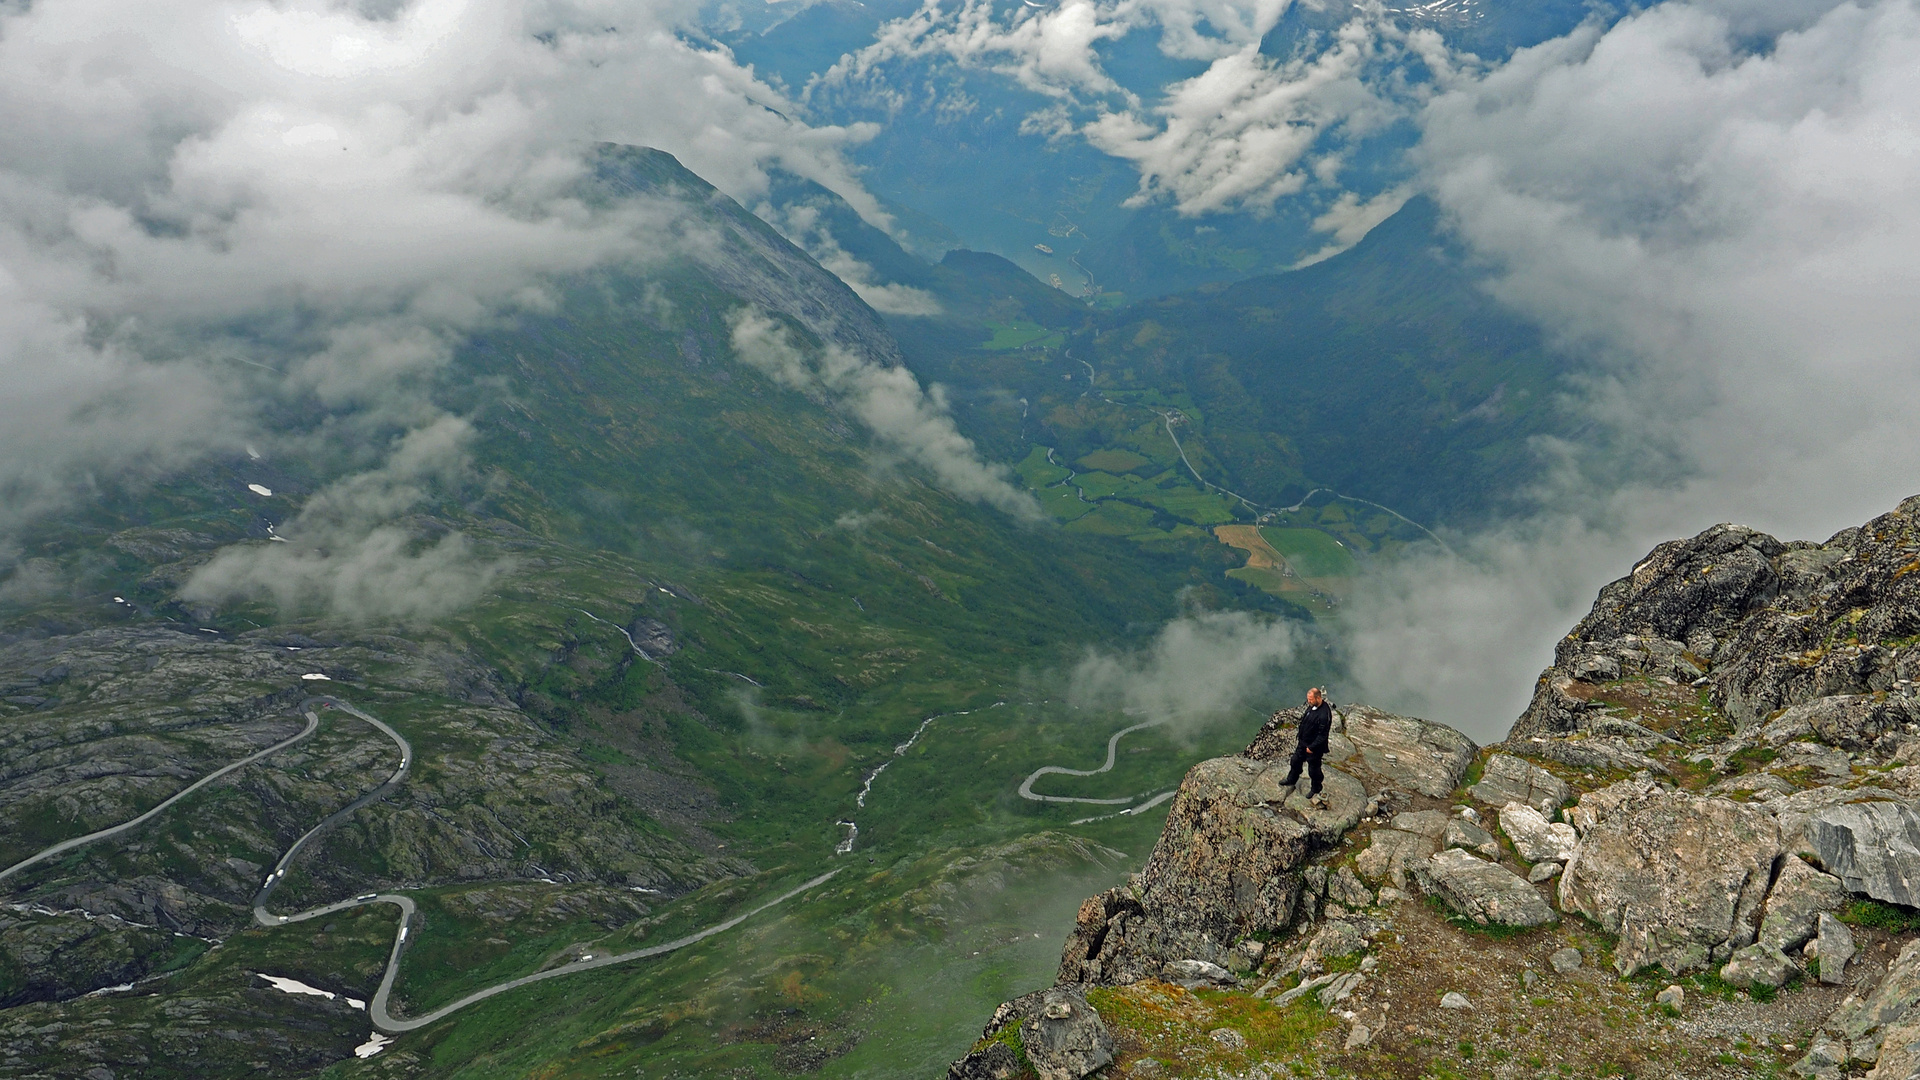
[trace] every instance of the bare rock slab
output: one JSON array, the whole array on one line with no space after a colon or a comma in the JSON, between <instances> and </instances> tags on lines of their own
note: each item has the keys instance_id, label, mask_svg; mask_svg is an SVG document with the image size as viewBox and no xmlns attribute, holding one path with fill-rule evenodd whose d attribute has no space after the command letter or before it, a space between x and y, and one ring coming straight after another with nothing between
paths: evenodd
<instances>
[{"instance_id":1,"label":"bare rock slab","mask_svg":"<svg viewBox=\"0 0 1920 1080\"><path fill-rule=\"evenodd\" d=\"M1562 823L1551 823L1535 808L1516 802L1508 802L1500 812L1500 827L1512 841L1521 857L1530 863L1549 861L1564 862L1571 857L1580 840L1572 826Z\"/></svg>"},{"instance_id":2,"label":"bare rock slab","mask_svg":"<svg viewBox=\"0 0 1920 1080\"><path fill-rule=\"evenodd\" d=\"M1766 893L1779 847L1778 829L1770 814L1743 804L1674 791L1654 791L1615 810L1588 831L1559 880L1561 909L1585 914L1619 937L1615 967L1625 977L1656 964L1678 974L1722 961L1754 940L1753 919Z\"/></svg>"},{"instance_id":3,"label":"bare rock slab","mask_svg":"<svg viewBox=\"0 0 1920 1080\"><path fill-rule=\"evenodd\" d=\"M1864 893L1878 900L1909 906L1920 906L1920 815L1903 802L1865 802L1826 807L1813 813L1804 824L1804 836L1829 872L1838 877L1850 892Z\"/></svg>"},{"instance_id":4,"label":"bare rock slab","mask_svg":"<svg viewBox=\"0 0 1920 1080\"><path fill-rule=\"evenodd\" d=\"M1431 797L1443 797L1457 787L1478 750L1467 736L1449 727L1416 718L1400 716L1357 705L1342 709L1346 735L1356 749L1351 764L1394 786L1410 789Z\"/></svg>"},{"instance_id":5,"label":"bare rock slab","mask_svg":"<svg viewBox=\"0 0 1920 1080\"><path fill-rule=\"evenodd\" d=\"M1465 848L1487 858L1498 858L1501 846L1493 836L1477 824L1462 817L1456 817L1449 821L1444 837L1444 846Z\"/></svg>"},{"instance_id":6,"label":"bare rock slab","mask_svg":"<svg viewBox=\"0 0 1920 1080\"><path fill-rule=\"evenodd\" d=\"M1374 882L1387 881L1397 888L1406 889L1409 874L1415 872L1438 848L1437 842L1432 838L1421 834L1389 828L1378 828L1372 833L1370 845L1356 858L1355 865L1361 876Z\"/></svg>"},{"instance_id":7,"label":"bare rock slab","mask_svg":"<svg viewBox=\"0 0 1920 1080\"><path fill-rule=\"evenodd\" d=\"M1566 783L1544 768L1509 754L1495 753L1490 756L1483 771L1482 779L1470 789L1471 796L1483 803L1494 806L1515 802L1530 806L1544 814L1550 813L1572 797L1572 790Z\"/></svg>"},{"instance_id":8,"label":"bare rock slab","mask_svg":"<svg viewBox=\"0 0 1920 1080\"><path fill-rule=\"evenodd\" d=\"M1463 850L1455 848L1436 853L1428 860L1421 874L1423 887L1462 915L1479 923L1524 927L1539 926L1556 922L1558 916L1535 888L1505 868L1478 858Z\"/></svg>"}]
</instances>

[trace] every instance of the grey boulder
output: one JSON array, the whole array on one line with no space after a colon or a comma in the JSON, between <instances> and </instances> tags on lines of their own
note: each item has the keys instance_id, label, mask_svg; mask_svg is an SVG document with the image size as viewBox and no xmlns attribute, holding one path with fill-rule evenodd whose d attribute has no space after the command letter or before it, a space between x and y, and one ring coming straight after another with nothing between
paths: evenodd
<instances>
[{"instance_id":1,"label":"grey boulder","mask_svg":"<svg viewBox=\"0 0 1920 1080\"><path fill-rule=\"evenodd\" d=\"M1390 881L1394 887L1405 889L1409 873L1415 872L1437 849L1438 843L1431 837L1389 828L1378 828L1372 833L1371 842L1355 860L1355 866L1362 877L1372 881Z\"/></svg>"},{"instance_id":2,"label":"grey boulder","mask_svg":"<svg viewBox=\"0 0 1920 1080\"><path fill-rule=\"evenodd\" d=\"M1503 867L1480 859L1457 847L1430 856L1420 875L1423 887L1462 915L1478 923L1525 927L1544 925L1557 921L1557 915L1536 889Z\"/></svg>"},{"instance_id":3,"label":"grey boulder","mask_svg":"<svg viewBox=\"0 0 1920 1080\"><path fill-rule=\"evenodd\" d=\"M1619 937L1614 965L1624 977L1656 964L1678 974L1719 962L1754 940L1753 919L1766 893L1780 842L1773 817L1746 805L1679 792L1657 791L1623 805L1590 828L1559 879L1561 909L1581 913Z\"/></svg>"},{"instance_id":4,"label":"grey boulder","mask_svg":"<svg viewBox=\"0 0 1920 1080\"><path fill-rule=\"evenodd\" d=\"M1829 913L1823 912L1818 917L1819 928L1813 947L1819 981L1828 984L1839 984L1843 982L1846 967L1857 951L1850 929Z\"/></svg>"},{"instance_id":5,"label":"grey boulder","mask_svg":"<svg viewBox=\"0 0 1920 1080\"><path fill-rule=\"evenodd\" d=\"M1499 842L1488 832L1477 824L1462 817L1456 817L1449 821L1444 837L1444 846L1467 849L1487 858L1498 858L1501 850Z\"/></svg>"},{"instance_id":6,"label":"grey boulder","mask_svg":"<svg viewBox=\"0 0 1920 1080\"><path fill-rule=\"evenodd\" d=\"M1040 1080L1079 1080L1111 1063L1113 1059L1114 1042L1104 1023L1079 990L1070 988L1056 988L1042 993L1042 1006L1024 1022L1022 1033L1027 1054Z\"/></svg>"},{"instance_id":7,"label":"grey boulder","mask_svg":"<svg viewBox=\"0 0 1920 1080\"><path fill-rule=\"evenodd\" d=\"M1023 1071L1018 1051L999 1038L1011 1025L1017 1029L1031 1067L1042 1080L1080 1080L1113 1062L1114 1041L1095 1009L1086 1000L1082 986L1062 985L1022 996L999 1006L983 1031L977 1047L949 1067L948 1080L1011 1080Z\"/></svg>"},{"instance_id":8,"label":"grey boulder","mask_svg":"<svg viewBox=\"0 0 1920 1080\"><path fill-rule=\"evenodd\" d=\"M1920 941L1913 941L1905 946L1870 994L1864 999L1842 1007L1827 1022L1826 1026L1838 1031L1857 1047L1861 1044L1878 1045L1883 1034L1891 1038L1891 1028L1910 1021L1920 1026L1920 1012L1913 1009L1920 1000Z\"/></svg>"},{"instance_id":9,"label":"grey boulder","mask_svg":"<svg viewBox=\"0 0 1920 1080\"><path fill-rule=\"evenodd\" d=\"M1815 869L1797 856L1789 855L1782 860L1782 866L1766 899L1758 939L1759 943L1784 951L1797 950L1816 935L1819 914L1840 908L1846 901L1846 889L1838 878Z\"/></svg>"},{"instance_id":10,"label":"grey boulder","mask_svg":"<svg viewBox=\"0 0 1920 1080\"><path fill-rule=\"evenodd\" d=\"M1814 812L1803 826L1805 838L1826 868L1843 882L1849 891L1866 894L1878 900L1909 906L1920 906L1920 815L1903 802L1869 802L1830 806Z\"/></svg>"},{"instance_id":11,"label":"grey boulder","mask_svg":"<svg viewBox=\"0 0 1920 1080\"><path fill-rule=\"evenodd\" d=\"M1783 985L1796 969L1792 961L1779 950L1758 944L1752 944L1735 951L1729 961L1721 969L1720 978L1730 985L1746 989L1763 988L1777 988Z\"/></svg>"},{"instance_id":12,"label":"grey boulder","mask_svg":"<svg viewBox=\"0 0 1920 1080\"><path fill-rule=\"evenodd\" d=\"M1325 895L1328 899L1355 908L1370 907L1375 901L1375 897L1349 866L1343 865L1328 878Z\"/></svg>"},{"instance_id":13,"label":"grey boulder","mask_svg":"<svg viewBox=\"0 0 1920 1080\"><path fill-rule=\"evenodd\" d=\"M1314 935L1308 945L1308 952L1322 959L1344 957L1366 950L1367 940L1364 934L1351 923L1341 920L1331 920Z\"/></svg>"},{"instance_id":14,"label":"grey boulder","mask_svg":"<svg viewBox=\"0 0 1920 1080\"><path fill-rule=\"evenodd\" d=\"M1518 802L1532 807L1544 814L1550 813L1572 797L1572 790L1565 782L1539 766L1509 754L1495 753L1490 756L1483 771L1481 780L1469 790L1474 798L1488 805L1501 806L1508 802Z\"/></svg>"},{"instance_id":15,"label":"grey boulder","mask_svg":"<svg viewBox=\"0 0 1920 1080\"><path fill-rule=\"evenodd\" d=\"M1562 823L1550 823L1535 809L1517 802L1508 802L1500 811L1500 828L1514 844L1519 855L1531 864L1545 861L1564 862L1571 857L1578 844L1578 837L1572 826Z\"/></svg>"},{"instance_id":16,"label":"grey boulder","mask_svg":"<svg viewBox=\"0 0 1920 1080\"><path fill-rule=\"evenodd\" d=\"M1874 745L1886 733L1902 729L1916 718L1908 702L1897 697L1869 694L1829 695L1791 707L1765 727L1761 737L1777 745L1805 730L1827 744L1849 750L1864 750Z\"/></svg>"}]
</instances>

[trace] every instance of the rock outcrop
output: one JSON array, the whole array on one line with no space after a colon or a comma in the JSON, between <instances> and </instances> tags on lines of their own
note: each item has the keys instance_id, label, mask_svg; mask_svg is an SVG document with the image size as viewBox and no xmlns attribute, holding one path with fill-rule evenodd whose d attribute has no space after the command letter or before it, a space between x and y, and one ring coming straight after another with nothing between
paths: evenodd
<instances>
[{"instance_id":1,"label":"rock outcrop","mask_svg":"<svg viewBox=\"0 0 1920 1080\"><path fill-rule=\"evenodd\" d=\"M1060 982L1127 983L1160 975L1168 962L1192 958L1225 966L1236 961L1230 947L1247 936L1287 926L1300 896L1300 870L1312 845L1337 837L1359 819L1367 798L1357 779L1329 769L1324 788L1332 809L1318 810L1283 785L1286 763L1234 757L1203 761L1189 772L1173 802L1163 834L1143 869L1131 882L1085 902L1061 957Z\"/></svg>"},{"instance_id":2,"label":"rock outcrop","mask_svg":"<svg viewBox=\"0 0 1920 1080\"><path fill-rule=\"evenodd\" d=\"M1773 862L1779 852L1778 830L1772 818L1761 810L1722 799L1657 790L1624 805L1589 829L1560 878L1559 898L1562 909L1584 914L1619 936L1615 964L1624 977L1656 963L1675 973L1692 971L1723 960L1755 939L1754 918L1771 882Z\"/></svg>"},{"instance_id":3,"label":"rock outcrop","mask_svg":"<svg viewBox=\"0 0 1920 1080\"><path fill-rule=\"evenodd\" d=\"M1531 807L1543 814L1550 814L1573 796L1571 787L1546 769L1510 754L1496 752L1487 759L1480 781L1470 789L1470 794L1479 801L1495 807L1514 801Z\"/></svg>"},{"instance_id":4,"label":"rock outcrop","mask_svg":"<svg viewBox=\"0 0 1920 1080\"><path fill-rule=\"evenodd\" d=\"M1805 836L1827 869L1840 879L1849 891L1909 907L1920 906L1920 814L1904 802L1846 803L1821 809L1810 816L1804 827Z\"/></svg>"},{"instance_id":5,"label":"rock outcrop","mask_svg":"<svg viewBox=\"0 0 1920 1080\"><path fill-rule=\"evenodd\" d=\"M1660 544L1627 575L1603 588L1591 612L1556 646L1554 663L1539 679L1533 701L1514 727L1509 740L1591 731L1605 711L1594 704L1591 689L1599 683L1635 676L1666 676L1686 683L1704 678L1714 701L1744 732L1754 731L1780 710L1815 705L1793 721L1848 749L1866 748L1918 721L1910 695L1898 692L1920 673L1907 640L1920 633L1920 576L1912 570L1920 550L1920 495L1862 526L1841 531L1824 543L1784 543L1751 529L1721 524L1689 539Z\"/></svg>"},{"instance_id":6,"label":"rock outcrop","mask_svg":"<svg viewBox=\"0 0 1920 1080\"><path fill-rule=\"evenodd\" d=\"M1350 1022L1341 1052L1360 1055L1419 1028L1403 995L1386 1002L1377 945L1410 908L1396 908L1416 886L1466 923L1526 930L1554 979L1602 979L1564 936L1561 914L1581 914L1615 936L1611 966L1623 977L1651 968L1718 974L1722 989L1695 997L1675 985L1639 1000L1669 1016L1719 1010L1723 994L1755 1008L1779 995L1832 995L1775 1035L1805 1031L1848 990L1854 994L1796 1051L1795 1074L1839 1079L1876 1060L1870 1078L1920 1079L1920 947L1901 910L1920 906L1920 599L1920 498L1823 544L1789 543L1731 525L1661 545L1602 595L1564 641L1505 743L1487 756L1463 804L1454 801L1477 750L1450 728L1357 705L1341 707L1328 754L1330 807L1312 807L1277 785L1292 747L1290 714L1276 715L1240 758L1205 762L1190 771L1147 866L1129 884L1085 903L1060 966L1060 980L1158 994L1139 980L1254 996L1282 1009L1311 1001ZM1498 1004L1449 991L1438 1008L1466 1014ZM1420 963L1422 944L1394 934L1393 964ZM1446 965L1481 946L1456 943L1431 951ZM1531 965L1509 977L1529 991L1542 979ZM1360 825L1360 842L1344 855L1341 834ZM1889 944L1904 946L1881 975ZM1867 898L1895 908L1860 908Z\"/></svg>"},{"instance_id":7,"label":"rock outcrop","mask_svg":"<svg viewBox=\"0 0 1920 1080\"><path fill-rule=\"evenodd\" d=\"M1558 916L1534 886L1498 864L1485 861L1457 847L1433 855L1422 868L1421 882L1427 891L1439 897L1456 911L1478 923L1522 927L1546 925L1558 921Z\"/></svg>"},{"instance_id":8,"label":"rock outcrop","mask_svg":"<svg viewBox=\"0 0 1920 1080\"><path fill-rule=\"evenodd\" d=\"M1032 993L1001 1005L986 1026L976 1047L949 1068L948 1080L1013 1080L1029 1068L1042 1080L1080 1080L1113 1062L1114 1040L1097 1012L1087 1001L1082 987L1063 985Z\"/></svg>"}]
</instances>

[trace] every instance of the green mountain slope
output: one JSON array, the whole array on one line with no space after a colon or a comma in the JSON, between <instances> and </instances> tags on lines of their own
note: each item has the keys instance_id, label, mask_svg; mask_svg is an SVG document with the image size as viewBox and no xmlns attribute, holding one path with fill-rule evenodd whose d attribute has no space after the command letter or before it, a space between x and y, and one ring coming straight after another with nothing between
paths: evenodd
<instances>
[{"instance_id":1,"label":"green mountain slope","mask_svg":"<svg viewBox=\"0 0 1920 1080\"><path fill-rule=\"evenodd\" d=\"M420 906L392 1004L403 1017L573 957L648 946L740 911L826 869L844 868L831 883L728 934L667 956L516 989L362 1059L347 1056L368 1023L344 999L368 999L383 969L392 908L360 909L293 927L249 928L251 895L286 844L393 770L394 747L357 721L329 713L312 739L244 769L142 827L0 881L14 913L0 920L0 972L30 972L0 1012L0 1076L252 1074L267 1059L286 1075L603 1075L616 1070L894 1076L903 1063L950 1060L985 1007L1054 962L1044 933L1080 894L1120 876L1158 824L1153 814L1066 827L1087 809L1018 799L1019 780L1041 765L1096 759L1123 718L1058 702L1062 673L1088 644L1134 642L1186 605L1232 604L1224 548L1211 565L1108 537L1025 523L949 495L882 447L833 395L793 389L735 354L729 316L749 304L775 315L804 348L838 345L889 364L898 348L871 309L779 236L661 153L609 150L587 198L654 200L671 209L689 254L646 268L551 283L559 305L465 342L432 396L473 426L467 474L422 483L423 497L394 522L417 551L458 530L474 563L499 570L477 602L432 620L370 625L256 596L182 601L178 590L223 550L271 552L301 506L367 464L353 453L218 460L144 486L116 488L23 537L26 556L0 596L0 861L138 815L209 771L299 732L298 704L318 686L392 723L417 755L404 784L312 843L274 899L277 911L397 889ZM1149 731L1109 775L1057 782L1057 792L1099 799L1163 790L1232 731L1181 744ZM294 978L340 996L326 1001L272 990L256 973ZM39 970L51 954L73 958L61 980Z\"/></svg>"}]
</instances>

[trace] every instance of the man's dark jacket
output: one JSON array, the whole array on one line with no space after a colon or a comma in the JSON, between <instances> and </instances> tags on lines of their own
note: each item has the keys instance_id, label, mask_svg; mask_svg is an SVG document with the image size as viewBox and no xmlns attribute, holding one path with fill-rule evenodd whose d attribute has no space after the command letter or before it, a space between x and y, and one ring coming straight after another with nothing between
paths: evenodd
<instances>
[{"instance_id":1,"label":"man's dark jacket","mask_svg":"<svg viewBox=\"0 0 1920 1080\"><path fill-rule=\"evenodd\" d=\"M1301 714L1298 724L1297 745L1322 756L1327 752L1332 723L1332 709L1330 703L1324 701L1320 704L1307 706Z\"/></svg>"}]
</instances>

